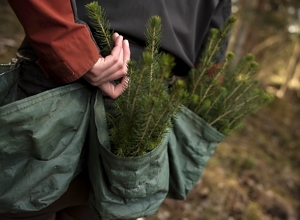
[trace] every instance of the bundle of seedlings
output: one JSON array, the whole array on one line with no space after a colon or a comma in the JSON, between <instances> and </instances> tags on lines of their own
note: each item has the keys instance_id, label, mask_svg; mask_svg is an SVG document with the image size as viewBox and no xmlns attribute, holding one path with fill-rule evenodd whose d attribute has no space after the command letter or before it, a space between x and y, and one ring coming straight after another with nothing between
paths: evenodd
<instances>
[{"instance_id":1,"label":"bundle of seedlings","mask_svg":"<svg viewBox=\"0 0 300 220\"><path fill-rule=\"evenodd\" d=\"M241 123L247 116L271 101L271 96L260 89L258 83L253 76L258 67L252 55L247 56L239 62L235 68L231 66L234 57L233 53L228 54L223 63L216 65L215 60L220 51L220 47L228 36L236 19L233 17L229 18L221 30L212 29L205 49L200 59L198 67L192 69L187 76L178 80L170 87L169 82L174 64L174 58L170 55L159 51L162 32L160 16L152 16L147 23L145 36L146 44L142 57L139 61L131 61L128 65L128 87L120 97L115 100L115 113L107 116L110 129L110 139L113 151L117 155L123 157L133 157L146 154L160 144L166 133L172 126L171 120L184 104L187 107L220 132L226 135L240 127ZM104 11L95 1L86 6L87 12L98 37L101 42L100 49L108 54L113 47L111 40L112 33Z\"/></svg>"},{"instance_id":2,"label":"bundle of seedlings","mask_svg":"<svg viewBox=\"0 0 300 220\"><path fill-rule=\"evenodd\" d=\"M159 52L162 31L161 20L159 16L152 16L146 24L146 33L145 31L146 44L140 61L132 61L128 63L128 68L127 77L129 77L128 86L122 95L114 101L114 105L115 109L113 115L109 114L107 115L110 138L112 149L115 154L122 157L132 157L146 154L151 151L160 144L165 134L171 126L171 119L178 110L182 103L182 100L188 96L183 89L178 90L176 86L172 87L173 94L170 95L168 83L174 63L174 58L167 54ZM110 40L113 32L110 30L109 23L102 8L95 2L85 5L89 16L92 21L92 25L97 31L97 36L101 42L100 47L101 51L111 50L113 47Z\"/></svg>"},{"instance_id":3,"label":"bundle of seedlings","mask_svg":"<svg viewBox=\"0 0 300 220\"><path fill-rule=\"evenodd\" d=\"M228 53L223 62L219 64L215 64L215 60L219 53L223 43L232 29L236 19L235 17L230 17L221 30L215 29L211 30L209 39L201 58L198 67L191 70L188 76L182 80L181 84L184 84L189 96L185 105L209 124L217 130L225 135L227 135L241 127L244 119L255 112L262 107L270 102L274 97L259 87L259 83L255 78L255 74L258 69L258 63L254 61L254 56L249 54L240 60L236 66L232 66L234 57L234 53Z\"/></svg>"}]
</instances>

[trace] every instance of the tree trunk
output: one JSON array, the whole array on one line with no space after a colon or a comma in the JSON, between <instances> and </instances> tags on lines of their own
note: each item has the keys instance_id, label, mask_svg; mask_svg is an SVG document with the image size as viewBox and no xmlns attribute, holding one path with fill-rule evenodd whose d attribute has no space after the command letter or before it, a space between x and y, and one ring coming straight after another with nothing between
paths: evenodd
<instances>
[{"instance_id":1,"label":"tree trunk","mask_svg":"<svg viewBox=\"0 0 300 220\"><path fill-rule=\"evenodd\" d=\"M296 43L291 57L288 64L286 72L286 76L285 80L278 91L276 92L277 97L282 98L285 96L286 91L291 80L293 79L297 65L297 63L300 57L300 38L299 38Z\"/></svg>"},{"instance_id":2,"label":"tree trunk","mask_svg":"<svg viewBox=\"0 0 300 220\"><path fill-rule=\"evenodd\" d=\"M255 5L256 1L257 0L243 0L240 6L240 10L242 13L240 17L236 33L235 34L235 38L234 42L233 47L232 49L235 55L235 62L233 62L233 66L235 66L239 60L244 54L244 47L246 42L250 27L252 22L251 22L253 15L253 9Z\"/></svg>"}]
</instances>

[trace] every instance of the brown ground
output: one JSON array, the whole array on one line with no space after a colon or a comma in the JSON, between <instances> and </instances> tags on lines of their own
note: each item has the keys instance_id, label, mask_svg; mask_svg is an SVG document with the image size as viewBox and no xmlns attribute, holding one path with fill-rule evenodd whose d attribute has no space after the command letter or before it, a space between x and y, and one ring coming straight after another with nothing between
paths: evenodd
<instances>
[{"instance_id":1,"label":"brown ground","mask_svg":"<svg viewBox=\"0 0 300 220\"><path fill-rule=\"evenodd\" d=\"M199 183L190 194L186 201L178 201L166 200L157 214L147 220L169 219L176 220L192 219L207 220L215 219L220 220L296 220L300 219L300 146L300 124L297 117L300 112L300 107L285 100L275 100L271 105L261 110L257 114L250 117L245 123L245 127L240 131L232 135L225 141L220 144L214 156L210 161Z\"/></svg>"}]
</instances>

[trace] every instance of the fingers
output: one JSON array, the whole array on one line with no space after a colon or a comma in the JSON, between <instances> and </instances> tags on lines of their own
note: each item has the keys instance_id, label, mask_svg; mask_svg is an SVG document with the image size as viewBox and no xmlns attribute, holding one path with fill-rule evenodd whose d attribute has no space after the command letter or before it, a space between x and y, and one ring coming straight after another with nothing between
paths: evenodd
<instances>
[{"instance_id":1,"label":"fingers","mask_svg":"<svg viewBox=\"0 0 300 220\"><path fill-rule=\"evenodd\" d=\"M123 36L119 35L118 33L114 33L112 37L115 46L109 55L104 58L100 57L96 63L83 77L86 80L92 85L98 87L109 96L114 99L115 99L121 95L127 87L129 79L126 75L127 73L127 65L130 59L130 53L129 42L123 39ZM115 85L110 82L117 80L122 79L121 83Z\"/></svg>"},{"instance_id":2,"label":"fingers","mask_svg":"<svg viewBox=\"0 0 300 220\"><path fill-rule=\"evenodd\" d=\"M102 72L101 80L100 78L98 81L98 83L101 84L107 82L113 81L124 77L126 75L127 71L127 66L120 61L122 60L118 60L118 61L109 67L109 68Z\"/></svg>"},{"instance_id":3,"label":"fingers","mask_svg":"<svg viewBox=\"0 0 300 220\"><path fill-rule=\"evenodd\" d=\"M110 97L110 98L115 99L117 98L124 92L128 85L129 79L128 77L124 77L121 82L120 84L116 85L116 86L109 82L102 84L98 87Z\"/></svg>"},{"instance_id":4,"label":"fingers","mask_svg":"<svg viewBox=\"0 0 300 220\"><path fill-rule=\"evenodd\" d=\"M130 52L129 44L128 40L124 40L123 43L123 60L124 58L123 62L127 64L128 64L128 61L129 63L131 53Z\"/></svg>"},{"instance_id":5,"label":"fingers","mask_svg":"<svg viewBox=\"0 0 300 220\"><path fill-rule=\"evenodd\" d=\"M102 73L102 76L100 80L99 78L99 84L111 81L122 78L126 75L127 71L127 65L130 59L130 53L129 44L127 40L123 40L123 37L119 35L116 39L116 44L117 44L114 48L110 56L105 57L104 62L107 67Z\"/></svg>"},{"instance_id":6,"label":"fingers","mask_svg":"<svg viewBox=\"0 0 300 220\"><path fill-rule=\"evenodd\" d=\"M116 31L112 36L113 41L117 40L116 39L119 35Z\"/></svg>"},{"instance_id":7,"label":"fingers","mask_svg":"<svg viewBox=\"0 0 300 220\"><path fill-rule=\"evenodd\" d=\"M123 40L123 36L122 36L117 33L113 34L113 39L115 43L115 46L112 51L111 54L104 58L101 57L96 63L84 77L90 84L94 86L98 86L104 83L116 80L122 78L126 75L127 71L127 64L130 59L130 53L129 44L127 40Z\"/></svg>"}]
</instances>

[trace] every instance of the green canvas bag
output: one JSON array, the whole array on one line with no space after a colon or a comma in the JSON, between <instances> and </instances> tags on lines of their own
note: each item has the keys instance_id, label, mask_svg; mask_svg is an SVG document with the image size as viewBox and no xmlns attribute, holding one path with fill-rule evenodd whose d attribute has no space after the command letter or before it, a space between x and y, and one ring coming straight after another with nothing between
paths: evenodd
<instances>
[{"instance_id":1,"label":"green canvas bag","mask_svg":"<svg viewBox=\"0 0 300 220\"><path fill-rule=\"evenodd\" d=\"M0 189L0 212L36 211L48 206L65 192L76 171L81 151L88 131L88 166L92 189L90 199L92 206L100 219L128 219L151 215L155 213L165 198L184 199L193 188L199 179L206 164L218 145L225 137L188 109L183 107L173 120L173 126L166 135L163 141L156 149L141 157L129 158L121 158L111 154L102 96L99 91L95 94L79 83L72 84L54 89L17 101L18 65L11 65L0 65Z\"/></svg>"},{"instance_id":2,"label":"green canvas bag","mask_svg":"<svg viewBox=\"0 0 300 220\"><path fill-rule=\"evenodd\" d=\"M168 198L179 199L181 200L186 198L188 194L195 186L201 177L203 170L211 157L214 153L219 143L227 137L222 134L208 124L203 119L187 108L183 106L173 119L173 127L170 131L169 136L168 149L170 173L170 183L169 187Z\"/></svg>"},{"instance_id":3,"label":"green canvas bag","mask_svg":"<svg viewBox=\"0 0 300 220\"><path fill-rule=\"evenodd\" d=\"M169 170L167 146L169 136L166 135L161 144L152 151L142 156L130 158L119 157L111 153L104 106L102 96L99 91L96 93L91 119L89 137L89 150L88 165L90 180L92 185L91 204L101 219L105 220L112 219L128 219L151 215L155 213L165 198L168 192L169 180Z\"/></svg>"},{"instance_id":4,"label":"green canvas bag","mask_svg":"<svg viewBox=\"0 0 300 220\"><path fill-rule=\"evenodd\" d=\"M173 126L166 135L160 146L151 152L141 157L127 158L118 157L111 153L109 139L105 117L105 111L101 94L98 92L93 102L94 106L92 112L90 127L89 159L88 160L90 178L92 185L93 191L91 195L91 202L95 210L102 219L128 219L151 215L155 213L163 201L167 197L177 199L185 199L187 195L194 187L199 180L205 166L214 152L219 142L226 137L210 126L198 116L185 107L181 108L178 114L173 118Z\"/></svg>"},{"instance_id":5,"label":"green canvas bag","mask_svg":"<svg viewBox=\"0 0 300 220\"><path fill-rule=\"evenodd\" d=\"M9 103L14 101L17 100L17 85L19 77L19 65L16 63L12 64L0 64L0 106L2 106Z\"/></svg>"},{"instance_id":6,"label":"green canvas bag","mask_svg":"<svg viewBox=\"0 0 300 220\"><path fill-rule=\"evenodd\" d=\"M11 64L9 65L0 65L0 172L0 212L37 211L47 206L60 197L67 189L69 184L74 177L87 131L89 120L91 92L83 85L76 83L64 86L51 90L17 101L17 88L19 68L18 64Z\"/></svg>"}]
</instances>

